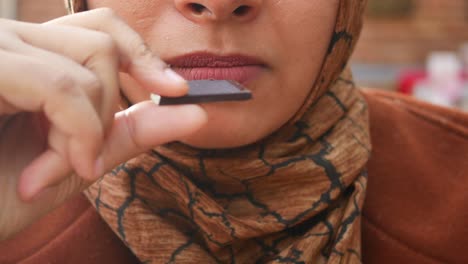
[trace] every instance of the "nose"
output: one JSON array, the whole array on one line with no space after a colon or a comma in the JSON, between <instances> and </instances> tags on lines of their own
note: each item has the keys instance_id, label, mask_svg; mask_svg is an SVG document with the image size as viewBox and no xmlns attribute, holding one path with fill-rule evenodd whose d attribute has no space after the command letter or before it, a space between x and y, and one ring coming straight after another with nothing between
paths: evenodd
<instances>
[{"instance_id":1,"label":"nose","mask_svg":"<svg viewBox=\"0 0 468 264\"><path fill-rule=\"evenodd\" d=\"M188 19L195 22L200 23L206 22L225 21L231 20L240 22L252 20L258 15L262 0L175 0L175 4L180 13L184 15Z\"/></svg>"}]
</instances>

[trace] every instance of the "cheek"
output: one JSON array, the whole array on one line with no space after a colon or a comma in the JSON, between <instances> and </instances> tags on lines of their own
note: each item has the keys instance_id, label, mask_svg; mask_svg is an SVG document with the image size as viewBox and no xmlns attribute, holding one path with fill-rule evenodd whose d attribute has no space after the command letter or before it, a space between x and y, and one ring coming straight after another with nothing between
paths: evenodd
<instances>
[{"instance_id":1,"label":"cheek","mask_svg":"<svg viewBox=\"0 0 468 264\"><path fill-rule=\"evenodd\" d=\"M274 33L277 38L275 43L279 43L274 47L278 52L280 59L275 70L279 80L280 85L276 87L278 95L275 102L269 102L272 104L277 104L281 102L284 110L282 116L287 120L281 120L286 123L300 108L312 90L317 79L325 59L332 34L335 26L335 22L338 9L338 0L322 1L314 1L298 1L294 8L289 8L284 4L280 3L272 13L278 12L277 17L281 11L285 16L279 16L272 28L276 29ZM280 10L288 10L288 12ZM278 109L275 111L282 111Z\"/></svg>"},{"instance_id":2,"label":"cheek","mask_svg":"<svg viewBox=\"0 0 468 264\"><path fill-rule=\"evenodd\" d=\"M316 3L314 4L298 4L294 10L285 6L277 6L270 14L278 18L269 20L272 29L263 37L269 44L269 48L275 52L275 63L267 76L259 82L254 94L257 99L251 105L238 110L238 114L232 117L232 121L229 125L237 135L243 135L237 137L238 141L243 140L247 143L254 142L278 129L294 117L312 90L326 56L328 47L334 28L338 1L312 1L303 3ZM290 13L283 10L295 11Z\"/></svg>"},{"instance_id":3,"label":"cheek","mask_svg":"<svg viewBox=\"0 0 468 264\"><path fill-rule=\"evenodd\" d=\"M301 1L293 0L275 1L265 0L261 17L256 21L247 27L229 27L229 35L240 48L266 58L270 68L250 87L254 92L255 100L243 103L221 103L204 106L210 116L207 126L182 142L201 148L213 148L234 147L252 143L272 133L291 119L300 108L313 86L322 65L333 29L339 0L319 0ZM210 28L191 24L175 13L172 1L163 0L142 1L112 0L90 0L91 7L111 7L145 38L154 51L163 56L173 53L181 53L191 49L206 49L207 39L213 39L213 33ZM148 95L133 80L123 77L122 82L123 89L131 101L135 102L148 99Z\"/></svg>"},{"instance_id":4,"label":"cheek","mask_svg":"<svg viewBox=\"0 0 468 264\"><path fill-rule=\"evenodd\" d=\"M172 7L172 1L162 0L139 0L135 1L121 0L87 0L90 9L105 7L111 8L116 14L127 22L132 28L143 36L145 36L151 27L154 25L161 13Z\"/></svg>"}]
</instances>

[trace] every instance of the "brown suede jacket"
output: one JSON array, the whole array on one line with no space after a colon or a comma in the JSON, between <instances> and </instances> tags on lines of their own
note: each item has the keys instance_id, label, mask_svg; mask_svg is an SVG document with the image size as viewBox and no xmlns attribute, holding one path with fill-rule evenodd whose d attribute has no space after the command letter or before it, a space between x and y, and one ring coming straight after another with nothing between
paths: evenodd
<instances>
[{"instance_id":1,"label":"brown suede jacket","mask_svg":"<svg viewBox=\"0 0 468 264\"><path fill-rule=\"evenodd\" d=\"M407 97L389 93L368 90L363 92L369 104L371 132L373 147L372 157L369 163L369 183L367 197L362 219L363 231L363 263L368 264L393 264L400 263L423 264L450 263L468 263L468 114L426 104ZM0 264L20 263L24 264L41 263L99 264L106 263L120 264L139 263L136 258L106 225L85 198L80 196L68 202L10 240L0 243Z\"/></svg>"}]
</instances>

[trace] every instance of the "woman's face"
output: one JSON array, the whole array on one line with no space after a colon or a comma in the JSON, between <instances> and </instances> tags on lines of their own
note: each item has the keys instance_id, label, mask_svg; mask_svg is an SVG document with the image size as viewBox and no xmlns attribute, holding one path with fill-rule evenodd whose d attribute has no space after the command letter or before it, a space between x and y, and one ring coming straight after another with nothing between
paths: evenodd
<instances>
[{"instance_id":1,"label":"woman's face","mask_svg":"<svg viewBox=\"0 0 468 264\"><path fill-rule=\"evenodd\" d=\"M300 108L313 85L322 65L331 37L337 13L339 0L141 0L137 1L121 0L88 0L89 8L110 7L132 27L143 36L150 48L163 60L170 64L172 68L186 79L231 79L239 81L252 91L254 99L249 101L215 103L203 105L209 116L209 122L195 134L183 140L184 143L200 148L223 148L240 146L252 143L270 134L288 121ZM122 75L121 83L123 91L133 103L149 99L149 94L128 76Z\"/></svg>"}]
</instances>

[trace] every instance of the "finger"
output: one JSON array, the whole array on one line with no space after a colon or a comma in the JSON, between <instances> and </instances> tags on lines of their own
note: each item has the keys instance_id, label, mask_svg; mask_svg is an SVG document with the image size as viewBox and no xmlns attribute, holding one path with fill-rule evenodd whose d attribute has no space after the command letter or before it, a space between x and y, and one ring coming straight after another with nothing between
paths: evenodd
<instances>
[{"instance_id":1,"label":"finger","mask_svg":"<svg viewBox=\"0 0 468 264\"><path fill-rule=\"evenodd\" d=\"M20 176L18 183L18 192L22 201L29 201L35 198L46 189L57 186L63 182L72 180L75 183L68 183L67 187L63 186L57 190L67 194L76 193L75 187L80 188L85 182L89 183L94 180L94 174L91 174L86 177L78 177L74 175L71 180L69 175L73 175L73 166L71 166L70 157L82 155L85 153L80 153L74 150L73 146L66 146L71 143L61 134L56 129L52 128L49 132L49 144L53 146L59 146L59 149L50 148L47 150L25 167ZM59 152L63 149L70 149L69 153ZM62 188L68 188L65 190Z\"/></svg>"},{"instance_id":2,"label":"finger","mask_svg":"<svg viewBox=\"0 0 468 264\"><path fill-rule=\"evenodd\" d=\"M179 96L183 95L189 90L185 80L169 68L164 62L154 55L139 34L132 29L125 21L118 17L112 9L108 8L99 8L87 12L83 12L70 16L60 17L47 23L77 26L108 33L115 41L121 52L122 58L122 65L123 71L129 73L139 81L142 86L148 89L148 91L169 96Z\"/></svg>"},{"instance_id":3,"label":"finger","mask_svg":"<svg viewBox=\"0 0 468 264\"><path fill-rule=\"evenodd\" d=\"M23 171L20 176L18 184L18 192L22 201L28 201L34 198L45 189L55 186L68 179L73 172L73 167L70 162L69 157L74 155L78 156L87 154L85 153L80 153L80 148L73 147L73 142L68 143L72 146L68 146L69 154L65 155L56 150L52 149L47 150L29 164ZM92 181L96 180L94 173L79 177L82 180L79 182L85 182L92 183ZM66 193L74 193L74 190L60 190ZM74 185L68 185L68 187L74 188ZM75 185L78 188L82 185ZM80 167L80 165L75 165L75 167Z\"/></svg>"},{"instance_id":4,"label":"finger","mask_svg":"<svg viewBox=\"0 0 468 264\"><path fill-rule=\"evenodd\" d=\"M101 167L97 173L99 177L103 171L111 170L117 165L130 159L141 153L159 145L172 141L179 140L193 133L202 127L207 121L207 117L206 113L200 106L192 105L160 107L151 102L142 102L126 110L116 114L114 125L103 147Z\"/></svg>"},{"instance_id":5,"label":"finger","mask_svg":"<svg viewBox=\"0 0 468 264\"><path fill-rule=\"evenodd\" d=\"M118 61L116 57L111 55L113 54L112 49L104 49L110 54L100 53L101 59L96 59L89 62L88 68L83 67L72 60L68 58L52 52L35 47L23 42L19 41L16 43L12 43L11 47L7 47L10 51L33 57L42 61L46 61L50 64L67 70L76 83L87 93L96 110L99 114L105 131L112 125L114 113L116 112L119 98L118 65Z\"/></svg>"},{"instance_id":6,"label":"finger","mask_svg":"<svg viewBox=\"0 0 468 264\"><path fill-rule=\"evenodd\" d=\"M22 38L34 45L37 45L43 48L48 48L56 52L70 56L78 56L77 61L84 58L88 58L90 51L94 52L91 57L100 51L93 42L93 38L89 38L83 34L78 34L85 28L90 29L87 31L93 31L107 34L114 42L119 53L121 70L128 73L133 77L145 88L150 92L167 96L180 96L186 94L188 90L188 86L185 80L169 68L166 64L153 54L140 36L110 9L102 8L90 11L63 17L50 21L43 25L22 26L19 31ZM47 32L42 32L48 36L41 35L39 28L46 26L47 26Z\"/></svg>"},{"instance_id":7,"label":"finger","mask_svg":"<svg viewBox=\"0 0 468 264\"><path fill-rule=\"evenodd\" d=\"M18 191L20 198L24 201L29 201L33 198L45 188L58 183L72 173L72 169L67 160L57 152L49 149L33 161L21 174L18 183Z\"/></svg>"},{"instance_id":8,"label":"finger","mask_svg":"<svg viewBox=\"0 0 468 264\"><path fill-rule=\"evenodd\" d=\"M0 96L10 104L23 111L43 111L52 126L68 137L71 141L74 150L81 155L73 155L74 159L70 161L79 175L86 177L94 172L94 163L103 141L103 127L95 110L87 95L78 86L70 75L62 69L37 60L30 57L10 53L0 50L0 69L0 88ZM28 77L24 79L23 72L28 72Z\"/></svg>"},{"instance_id":9,"label":"finger","mask_svg":"<svg viewBox=\"0 0 468 264\"><path fill-rule=\"evenodd\" d=\"M182 138L198 130L207 120L206 114L201 107L193 105L182 106L160 107L151 102L143 102L117 114L113 128L103 149L102 159L97 163L101 163L93 177L87 177L84 181L90 184L98 179L105 171L113 169L117 165L147 150L164 143ZM18 190L22 199L28 202L44 190L56 185L67 186L67 190L59 190L65 193L75 193L83 189L83 181L72 184L65 181L76 180L74 176L70 179L71 169L61 155L54 151L47 151L34 161L24 171L20 179Z\"/></svg>"}]
</instances>

